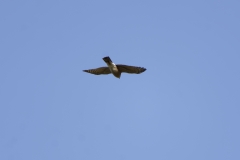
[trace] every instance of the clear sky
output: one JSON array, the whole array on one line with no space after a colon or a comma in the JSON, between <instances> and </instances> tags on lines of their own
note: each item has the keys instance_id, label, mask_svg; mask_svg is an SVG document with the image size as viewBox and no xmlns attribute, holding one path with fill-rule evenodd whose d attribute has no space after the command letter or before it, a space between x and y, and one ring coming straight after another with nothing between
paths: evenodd
<instances>
[{"instance_id":1,"label":"clear sky","mask_svg":"<svg viewBox=\"0 0 240 160\"><path fill-rule=\"evenodd\" d=\"M105 0L98 1L84 0L53 1L45 0L0 0L0 127L0 160L148 160L240 160L240 24L240 0L203 0L199 1L185 0L146 1L138 0L123 0L119 1ZM114 63L138 66L148 68L145 72L138 75L122 74L120 80L111 75L98 76L82 72L82 70L106 66L102 58L109 55Z\"/></svg>"}]
</instances>

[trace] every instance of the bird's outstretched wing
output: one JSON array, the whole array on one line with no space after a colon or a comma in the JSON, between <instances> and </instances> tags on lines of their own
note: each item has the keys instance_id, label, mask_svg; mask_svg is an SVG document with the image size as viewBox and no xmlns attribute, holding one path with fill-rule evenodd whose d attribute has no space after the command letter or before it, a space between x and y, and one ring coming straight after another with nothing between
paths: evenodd
<instances>
[{"instance_id":1,"label":"bird's outstretched wing","mask_svg":"<svg viewBox=\"0 0 240 160\"><path fill-rule=\"evenodd\" d=\"M109 68L107 67L101 67L99 68L86 70L82 70L85 72L97 75L104 74L110 74L111 72Z\"/></svg>"},{"instance_id":2,"label":"bird's outstretched wing","mask_svg":"<svg viewBox=\"0 0 240 160\"><path fill-rule=\"evenodd\" d=\"M120 72L124 72L134 74L139 74L145 71L147 69L142 67L131 66L119 64L117 65L116 65L118 69Z\"/></svg>"}]
</instances>

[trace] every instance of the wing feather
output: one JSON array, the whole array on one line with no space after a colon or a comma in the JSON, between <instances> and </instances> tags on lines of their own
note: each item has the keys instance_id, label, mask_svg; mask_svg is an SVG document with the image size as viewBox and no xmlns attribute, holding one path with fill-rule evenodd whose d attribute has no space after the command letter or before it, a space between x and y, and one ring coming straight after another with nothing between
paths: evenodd
<instances>
[{"instance_id":1,"label":"wing feather","mask_svg":"<svg viewBox=\"0 0 240 160\"><path fill-rule=\"evenodd\" d=\"M124 72L132 74L139 74L145 71L146 69L147 68L133 66L123 65L120 64L116 65L118 69L120 72Z\"/></svg>"},{"instance_id":2,"label":"wing feather","mask_svg":"<svg viewBox=\"0 0 240 160\"><path fill-rule=\"evenodd\" d=\"M97 75L106 74L110 74L111 72L109 68L107 67L101 67L99 68L86 70L82 70L85 72Z\"/></svg>"}]
</instances>

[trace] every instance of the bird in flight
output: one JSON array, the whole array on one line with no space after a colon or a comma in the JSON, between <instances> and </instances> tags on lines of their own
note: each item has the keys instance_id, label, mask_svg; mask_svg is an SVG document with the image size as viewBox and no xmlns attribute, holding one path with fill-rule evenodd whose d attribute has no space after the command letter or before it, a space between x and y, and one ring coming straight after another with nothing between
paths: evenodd
<instances>
[{"instance_id":1,"label":"bird in flight","mask_svg":"<svg viewBox=\"0 0 240 160\"><path fill-rule=\"evenodd\" d=\"M117 65L112 62L110 58L110 57L106 56L108 57L104 57L103 59L106 63L108 67L102 67L94 69L84 70L82 71L89 73L97 75L106 74L110 74L112 73L115 77L120 78L122 72L126 73L135 74L139 74L145 71L146 69L142 67L130 66L126 65L118 64Z\"/></svg>"}]
</instances>

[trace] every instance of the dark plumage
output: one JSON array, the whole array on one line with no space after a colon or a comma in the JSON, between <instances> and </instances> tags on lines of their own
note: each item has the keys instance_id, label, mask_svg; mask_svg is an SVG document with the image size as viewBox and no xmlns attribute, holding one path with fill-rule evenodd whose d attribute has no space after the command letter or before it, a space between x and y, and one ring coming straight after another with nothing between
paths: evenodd
<instances>
[{"instance_id":1,"label":"dark plumage","mask_svg":"<svg viewBox=\"0 0 240 160\"><path fill-rule=\"evenodd\" d=\"M121 74L122 73L139 74L147 70L145 69L147 68L141 67L131 66L119 64L115 65L110 58L110 57L106 56L108 57L104 57L103 59L106 63L109 66L107 67L103 67L92 69L86 70L82 70L85 72L97 75L105 74L109 74L112 73L115 77L120 78Z\"/></svg>"}]
</instances>

